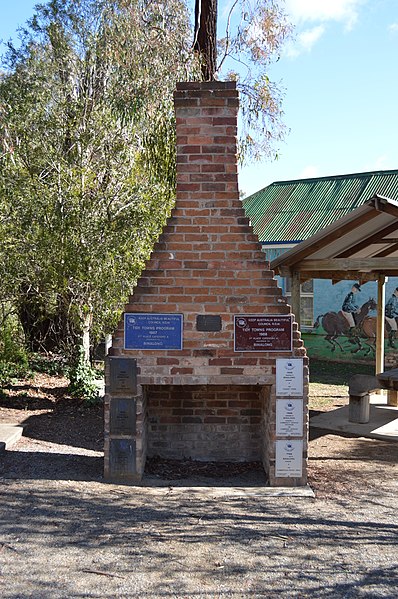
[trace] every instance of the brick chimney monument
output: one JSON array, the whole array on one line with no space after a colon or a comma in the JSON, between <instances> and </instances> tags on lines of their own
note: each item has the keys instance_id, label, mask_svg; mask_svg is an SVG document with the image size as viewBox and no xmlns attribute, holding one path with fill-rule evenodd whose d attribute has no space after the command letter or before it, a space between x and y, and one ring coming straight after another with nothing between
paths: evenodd
<instances>
[{"instance_id":1,"label":"brick chimney monument","mask_svg":"<svg viewBox=\"0 0 398 599\"><path fill-rule=\"evenodd\" d=\"M174 98L177 130L177 198L175 207L127 304L113 341L106 367L104 476L107 481L132 484L141 482L147 456L226 462L262 461L270 486L304 486L307 482L308 388L308 362L298 328L242 207L238 190L236 137L237 131L238 94L234 82L178 83Z\"/></svg>"}]
</instances>

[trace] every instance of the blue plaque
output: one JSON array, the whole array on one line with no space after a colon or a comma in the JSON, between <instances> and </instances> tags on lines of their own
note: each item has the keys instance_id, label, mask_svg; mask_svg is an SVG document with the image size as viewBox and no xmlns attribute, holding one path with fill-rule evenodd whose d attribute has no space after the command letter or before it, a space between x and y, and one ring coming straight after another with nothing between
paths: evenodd
<instances>
[{"instance_id":1,"label":"blue plaque","mask_svg":"<svg viewBox=\"0 0 398 599\"><path fill-rule=\"evenodd\" d=\"M125 349L150 350L182 350L183 318L183 314L151 313L125 313Z\"/></svg>"}]
</instances>

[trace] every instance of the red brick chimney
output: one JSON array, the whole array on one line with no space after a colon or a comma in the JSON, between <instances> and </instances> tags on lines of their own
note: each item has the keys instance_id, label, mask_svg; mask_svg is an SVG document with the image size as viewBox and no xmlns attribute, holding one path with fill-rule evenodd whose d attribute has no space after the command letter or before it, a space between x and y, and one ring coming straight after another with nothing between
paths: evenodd
<instances>
[{"instance_id":1,"label":"red brick chimney","mask_svg":"<svg viewBox=\"0 0 398 599\"><path fill-rule=\"evenodd\" d=\"M244 213L238 191L236 143L238 96L234 82L178 83L175 98L177 137L177 198L176 205L125 309L125 315L114 337L107 369L105 441L105 477L110 480L133 482L141 480L147 455L225 461L262 461L271 485L306 485L307 415L307 359L299 333L259 243ZM117 384L111 370L120 358L135 358L138 373L131 387ZM293 393L282 386L291 384L284 374L288 359L300 372L298 383L294 375ZM293 428L280 425L289 404L292 410L300 413ZM276 385L276 369L279 373L279 392Z\"/></svg>"}]
</instances>

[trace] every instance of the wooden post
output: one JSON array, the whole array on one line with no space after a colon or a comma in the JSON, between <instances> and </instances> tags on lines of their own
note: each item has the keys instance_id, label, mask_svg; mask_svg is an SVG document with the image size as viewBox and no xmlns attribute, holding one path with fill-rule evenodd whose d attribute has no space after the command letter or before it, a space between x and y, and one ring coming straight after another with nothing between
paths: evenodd
<instances>
[{"instance_id":1,"label":"wooden post","mask_svg":"<svg viewBox=\"0 0 398 599\"><path fill-rule=\"evenodd\" d=\"M292 272L291 291L291 301L292 311L295 316L295 320L298 325L299 330L300 328L301 320L300 316L301 308L300 285L300 273L296 271Z\"/></svg>"},{"instance_id":2,"label":"wooden post","mask_svg":"<svg viewBox=\"0 0 398 599\"><path fill-rule=\"evenodd\" d=\"M380 373L384 371L384 346L385 324L385 285L387 277L383 276L379 276L378 281L377 313L376 347L376 374Z\"/></svg>"}]
</instances>

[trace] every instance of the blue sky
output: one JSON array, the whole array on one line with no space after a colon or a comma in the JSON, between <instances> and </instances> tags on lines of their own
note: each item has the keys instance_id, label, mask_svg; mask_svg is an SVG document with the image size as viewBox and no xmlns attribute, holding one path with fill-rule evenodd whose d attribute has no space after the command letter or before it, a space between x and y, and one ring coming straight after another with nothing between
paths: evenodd
<instances>
[{"instance_id":1,"label":"blue sky","mask_svg":"<svg viewBox=\"0 0 398 599\"><path fill-rule=\"evenodd\" d=\"M379 170L398 169L398 2L394 0L287 0L286 5L296 26L296 41L287 48L284 57L272 67L271 80L282 81L286 91L284 105L284 121L290 132L280 150L280 158L277 162L257 164L242 169L240 184L242 190L250 194L274 181Z\"/></svg>"},{"instance_id":2,"label":"blue sky","mask_svg":"<svg viewBox=\"0 0 398 599\"><path fill-rule=\"evenodd\" d=\"M275 181L398 168L398 0L286 0L286 9L295 28L295 39L287 46L281 59L271 67L270 78L285 87L284 110L284 123L290 131L279 150L279 159L275 162L261 162L242 168L239 183L241 189L247 196ZM16 29L32 15L36 0L0 0L0 38L4 40L14 36ZM229 0L219 0L221 16Z\"/></svg>"}]
</instances>

